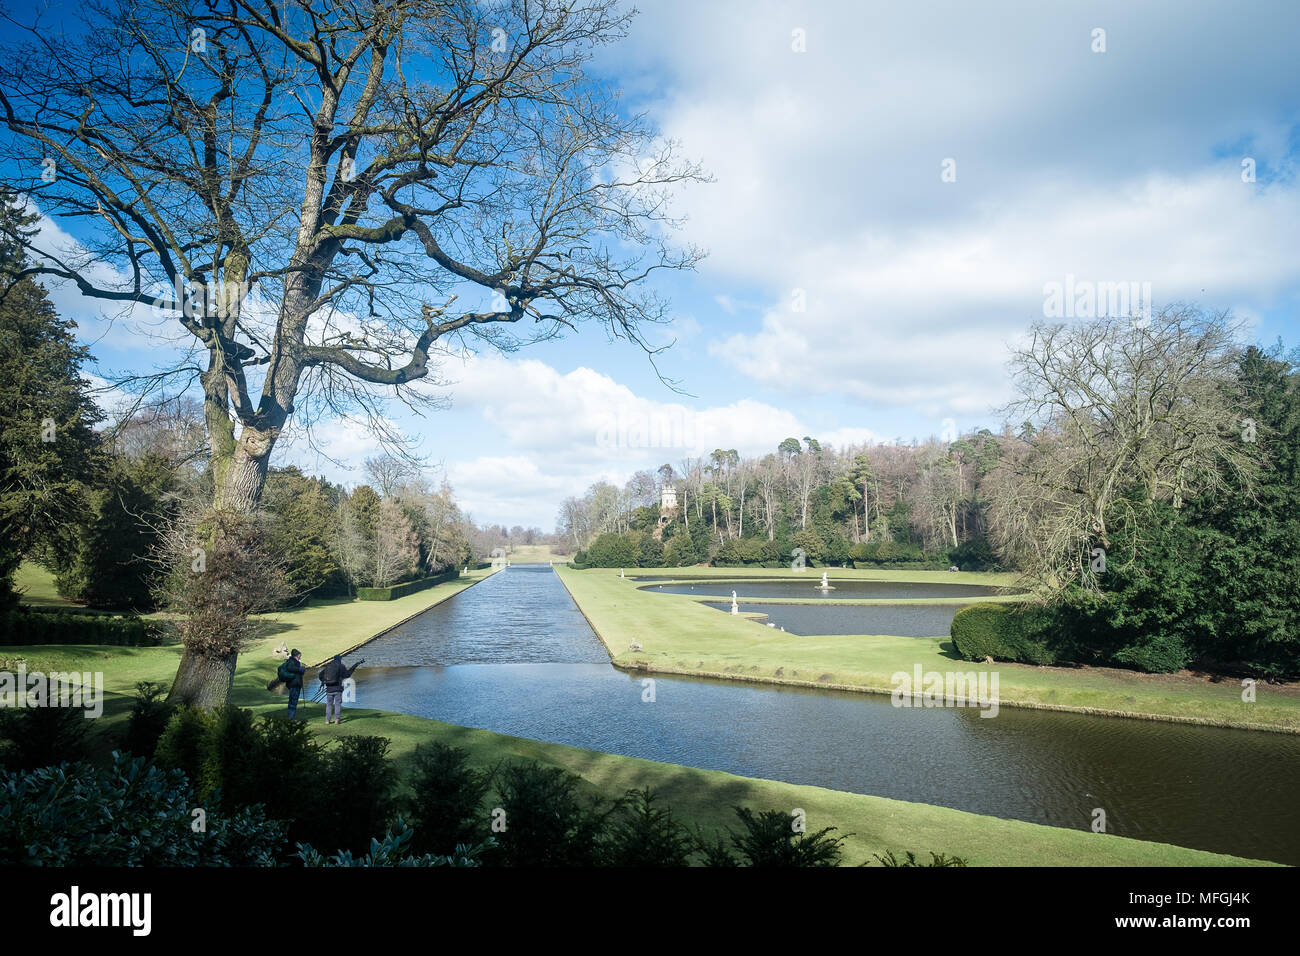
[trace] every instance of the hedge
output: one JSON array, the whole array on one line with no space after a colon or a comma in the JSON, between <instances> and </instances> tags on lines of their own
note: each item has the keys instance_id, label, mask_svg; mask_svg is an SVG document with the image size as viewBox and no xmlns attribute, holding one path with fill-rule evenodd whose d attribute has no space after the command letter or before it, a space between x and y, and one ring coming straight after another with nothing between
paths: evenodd
<instances>
[{"instance_id":1,"label":"hedge","mask_svg":"<svg viewBox=\"0 0 1300 956\"><path fill-rule=\"evenodd\" d=\"M153 646L170 643L158 623L132 615L117 616L64 613L32 613L23 609L0 612L0 646L52 644L57 645L80 644L128 646Z\"/></svg>"},{"instance_id":2,"label":"hedge","mask_svg":"<svg viewBox=\"0 0 1300 956\"><path fill-rule=\"evenodd\" d=\"M963 658L969 660L982 660L990 656L996 660L1038 664L1052 664L1058 661L1057 653L1049 646L1048 637L1052 619L1048 612L1032 605L981 603L964 608L953 617L950 633L954 644Z\"/></svg>"},{"instance_id":3,"label":"hedge","mask_svg":"<svg viewBox=\"0 0 1300 956\"><path fill-rule=\"evenodd\" d=\"M419 580L396 585L384 588L357 588L357 599L368 601L385 601L406 596L429 588L446 581L458 579L460 572L459 568L452 568L439 574Z\"/></svg>"}]
</instances>

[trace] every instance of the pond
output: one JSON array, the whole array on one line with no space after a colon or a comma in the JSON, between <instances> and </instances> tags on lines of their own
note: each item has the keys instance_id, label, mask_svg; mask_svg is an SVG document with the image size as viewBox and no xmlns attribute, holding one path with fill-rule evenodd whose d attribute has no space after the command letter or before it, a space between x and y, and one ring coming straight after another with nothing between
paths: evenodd
<instances>
[{"instance_id":1,"label":"pond","mask_svg":"<svg viewBox=\"0 0 1300 956\"><path fill-rule=\"evenodd\" d=\"M746 604L742 602L737 605L740 612L755 612L767 615L763 625L770 621L776 626L796 635L853 635L862 634L919 637L945 637L949 635L953 617L962 607L953 605L882 605L878 606ZM705 602L707 606L730 614L731 603Z\"/></svg>"},{"instance_id":2,"label":"pond","mask_svg":"<svg viewBox=\"0 0 1300 956\"><path fill-rule=\"evenodd\" d=\"M1300 865L1300 736L1003 708L994 719L981 718L975 709L896 708L883 696L657 676L654 703L642 702L642 679L616 670L550 567L512 566L444 603L360 651L372 664L358 672L358 706L402 712L497 732L619 754L924 803L1075 829L1089 829L1094 808L1105 808L1110 833Z\"/></svg>"},{"instance_id":3,"label":"pond","mask_svg":"<svg viewBox=\"0 0 1300 956\"><path fill-rule=\"evenodd\" d=\"M723 596L735 591L739 598L782 598L843 600L854 599L907 600L911 599L966 598L972 599L1015 592L1005 589L984 585L896 582L829 579L832 590L823 591L818 587L820 575L798 580L753 579L743 580L700 579L693 583L665 584L643 588L649 592L655 593Z\"/></svg>"}]
</instances>

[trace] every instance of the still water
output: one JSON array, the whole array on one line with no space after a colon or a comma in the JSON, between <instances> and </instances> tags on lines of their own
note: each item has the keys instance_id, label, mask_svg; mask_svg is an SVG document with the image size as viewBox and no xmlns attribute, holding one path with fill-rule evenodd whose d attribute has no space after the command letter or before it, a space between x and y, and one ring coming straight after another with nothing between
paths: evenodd
<instances>
[{"instance_id":1,"label":"still water","mask_svg":"<svg viewBox=\"0 0 1300 956\"><path fill-rule=\"evenodd\" d=\"M656 701L644 704L640 679L612 668L598 640L548 566L513 566L443 603L360 652L370 662L358 675L358 705L401 712L509 734L608 752L931 804L1064 827L1088 830L1094 807L1105 808L1110 833L1300 865L1300 736L1002 708L996 718L980 718L978 709L896 708L883 696L737 684L723 681L656 676Z\"/></svg>"},{"instance_id":2,"label":"still water","mask_svg":"<svg viewBox=\"0 0 1300 956\"><path fill-rule=\"evenodd\" d=\"M763 624L771 623L787 632L799 635L888 635L918 637L941 637L949 635L954 614L962 607L951 605L883 605L877 606L845 605L791 605L738 603L738 611L767 614ZM730 614L731 603L705 602L707 606Z\"/></svg>"},{"instance_id":3,"label":"still water","mask_svg":"<svg viewBox=\"0 0 1300 956\"><path fill-rule=\"evenodd\" d=\"M842 580L829 579L831 590L822 591L819 587L820 576L805 571L806 577L796 580L739 580L701 579L696 583L668 584L646 587L648 592L720 596L736 592L738 598L785 598L838 600L859 599L903 600L909 599L960 598L976 599L997 594L1015 593L1014 591L983 585Z\"/></svg>"}]
</instances>

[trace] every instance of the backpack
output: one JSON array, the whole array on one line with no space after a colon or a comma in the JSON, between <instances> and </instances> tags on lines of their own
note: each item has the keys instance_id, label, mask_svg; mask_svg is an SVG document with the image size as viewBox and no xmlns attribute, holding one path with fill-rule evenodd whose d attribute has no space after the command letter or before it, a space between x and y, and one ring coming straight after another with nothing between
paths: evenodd
<instances>
[{"instance_id":1,"label":"backpack","mask_svg":"<svg viewBox=\"0 0 1300 956\"><path fill-rule=\"evenodd\" d=\"M341 683L342 676L340 673L341 668L338 662L331 660L321 670L318 675L321 683L331 685Z\"/></svg>"},{"instance_id":2,"label":"backpack","mask_svg":"<svg viewBox=\"0 0 1300 956\"><path fill-rule=\"evenodd\" d=\"M289 684L297 674L288 670L288 666L292 658L281 663L277 670L277 677L282 681Z\"/></svg>"}]
</instances>

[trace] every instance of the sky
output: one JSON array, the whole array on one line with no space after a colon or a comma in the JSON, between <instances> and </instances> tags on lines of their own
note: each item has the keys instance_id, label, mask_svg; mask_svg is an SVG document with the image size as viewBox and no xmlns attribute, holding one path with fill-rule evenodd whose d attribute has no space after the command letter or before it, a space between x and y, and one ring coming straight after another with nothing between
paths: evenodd
<instances>
[{"instance_id":1,"label":"sky","mask_svg":"<svg viewBox=\"0 0 1300 956\"><path fill-rule=\"evenodd\" d=\"M813 3L645 0L626 40L599 53L592 67L713 178L682 189L675 199L685 238L709 252L695 273L663 279L661 290L673 302L672 325L652 331L666 385L640 350L594 329L507 355L487 353L450 360L440 371L447 407L417 417L396 403L388 412L478 522L553 528L560 502L591 485L724 447L761 455L792 435L834 444L920 439L1002 424L998 410L1013 396L1005 366L1009 346L1045 315L1049 286L1119 283L1148 293L1155 308L1180 301L1237 314L1252 341L1300 346L1300 185L1300 73L1294 65L1300 6L1293 2L874 2L829 0ZM47 282L62 314L76 319L100 378L143 369L172 346L173 331L158 320L108 318L99 304ZM364 480L358 465L378 447L360 422L318 426L315 442L338 462L325 461L297 434L277 449L278 460L350 485Z\"/></svg>"}]
</instances>

